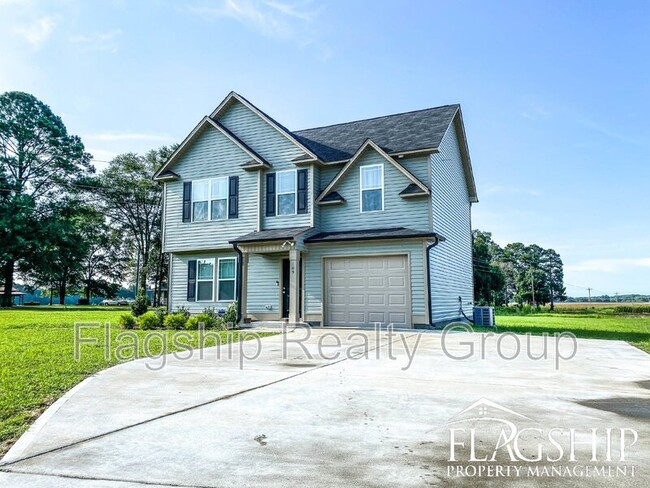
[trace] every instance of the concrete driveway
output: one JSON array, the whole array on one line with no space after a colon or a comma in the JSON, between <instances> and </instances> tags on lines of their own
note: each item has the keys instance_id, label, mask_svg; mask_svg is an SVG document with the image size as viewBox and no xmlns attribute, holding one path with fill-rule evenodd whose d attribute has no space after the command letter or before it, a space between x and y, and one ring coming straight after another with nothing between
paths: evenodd
<instances>
[{"instance_id":1,"label":"concrete driveway","mask_svg":"<svg viewBox=\"0 0 650 488\"><path fill-rule=\"evenodd\" d=\"M499 342L478 334L451 334L408 332L392 334L369 331L318 329L296 331L245 343L228 351L226 346L195 352L191 359L166 356L163 368L161 359L136 361L115 367L89 378L51 407L5 456L0 467L0 487L139 487L434 486L650 486L650 356L623 342L579 340L575 357L566 360L556 356L552 339L546 359L531 359L542 354L544 338L534 337L528 345L522 336L518 355L514 337ZM568 340L559 348L563 358L572 354ZM251 358L261 346L258 359Z\"/></svg>"}]
</instances>

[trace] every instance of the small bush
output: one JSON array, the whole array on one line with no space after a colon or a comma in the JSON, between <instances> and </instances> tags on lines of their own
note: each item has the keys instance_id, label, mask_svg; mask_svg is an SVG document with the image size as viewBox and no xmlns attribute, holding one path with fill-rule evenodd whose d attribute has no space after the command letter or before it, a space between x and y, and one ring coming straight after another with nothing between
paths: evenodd
<instances>
[{"instance_id":1,"label":"small bush","mask_svg":"<svg viewBox=\"0 0 650 488\"><path fill-rule=\"evenodd\" d=\"M236 301L230 303L227 308L223 316L224 323L230 328L234 328L237 324L237 315L238 305Z\"/></svg>"},{"instance_id":2,"label":"small bush","mask_svg":"<svg viewBox=\"0 0 650 488\"><path fill-rule=\"evenodd\" d=\"M198 328L198 324L199 322L197 316L193 316L186 320L185 327L188 330L197 330Z\"/></svg>"},{"instance_id":3,"label":"small bush","mask_svg":"<svg viewBox=\"0 0 650 488\"><path fill-rule=\"evenodd\" d=\"M190 317L187 321L186 325L186 329L197 330L200 323L204 329L209 329L215 327L215 320L209 315L205 313L202 313L195 316Z\"/></svg>"},{"instance_id":4,"label":"small bush","mask_svg":"<svg viewBox=\"0 0 650 488\"><path fill-rule=\"evenodd\" d=\"M161 324L163 324L165 319L168 314L166 307L159 307L152 311L159 317Z\"/></svg>"},{"instance_id":5,"label":"small bush","mask_svg":"<svg viewBox=\"0 0 650 488\"><path fill-rule=\"evenodd\" d=\"M138 317L146 313L148 309L149 301L148 297L144 295L139 295L135 297L134 301L131 306L132 312L134 316Z\"/></svg>"},{"instance_id":6,"label":"small bush","mask_svg":"<svg viewBox=\"0 0 650 488\"><path fill-rule=\"evenodd\" d=\"M212 320L218 320L221 316L216 308L212 307L207 307L203 310L202 314L209 316Z\"/></svg>"},{"instance_id":7,"label":"small bush","mask_svg":"<svg viewBox=\"0 0 650 488\"><path fill-rule=\"evenodd\" d=\"M136 327L137 323L137 321L135 317L130 313L123 313L118 319L118 324L119 326L124 328L125 329L132 329Z\"/></svg>"},{"instance_id":8,"label":"small bush","mask_svg":"<svg viewBox=\"0 0 650 488\"><path fill-rule=\"evenodd\" d=\"M177 306L176 311L175 313L182 314L187 319L189 319L191 314L190 315L190 311L187 307L183 306Z\"/></svg>"},{"instance_id":9,"label":"small bush","mask_svg":"<svg viewBox=\"0 0 650 488\"><path fill-rule=\"evenodd\" d=\"M155 329L162 326L159 316L153 311L149 311L139 316L138 321L138 325L140 329L145 330Z\"/></svg>"},{"instance_id":10,"label":"small bush","mask_svg":"<svg viewBox=\"0 0 650 488\"><path fill-rule=\"evenodd\" d=\"M187 323L188 319L184 314L180 313L175 313L169 314L164 318L164 326L168 329L172 329L179 330L185 328Z\"/></svg>"}]
</instances>

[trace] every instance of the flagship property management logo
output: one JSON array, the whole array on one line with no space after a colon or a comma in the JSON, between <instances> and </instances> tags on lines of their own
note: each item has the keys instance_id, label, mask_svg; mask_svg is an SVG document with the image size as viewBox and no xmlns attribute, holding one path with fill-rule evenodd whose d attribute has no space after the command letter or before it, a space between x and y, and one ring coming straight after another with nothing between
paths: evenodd
<instances>
[{"instance_id":1,"label":"flagship property management logo","mask_svg":"<svg viewBox=\"0 0 650 488\"><path fill-rule=\"evenodd\" d=\"M532 419L484 398L479 400L450 419L447 424L449 431L449 453L447 469L447 476L457 478L516 478L520 477L539 478L634 478L637 472L637 465L626 464L626 456L638 440L638 433L633 429L624 427L610 428L572 427L560 425L538 427Z\"/></svg>"}]
</instances>

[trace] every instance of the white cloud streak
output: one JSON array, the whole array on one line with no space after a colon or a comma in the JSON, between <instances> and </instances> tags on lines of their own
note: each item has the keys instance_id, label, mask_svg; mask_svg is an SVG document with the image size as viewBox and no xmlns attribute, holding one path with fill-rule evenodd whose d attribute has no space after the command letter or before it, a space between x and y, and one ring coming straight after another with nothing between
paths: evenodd
<instances>
[{"instance_id":1,"label":"white cloud streak","mask_svg":"<svg viewBox=\"0 0 650 488\"><path fill-rule=\"evenodd\" d=\"M122 33L121 29L117 28L106 32L96 32L90 35L75 35L70 38L70 42L82 46L85 51L105 51L116 52L117 50L116 40Z\"/></svg>"},{"instance_id":2,"label":"white cloud streak","mask_svg":"<svg viewBox=\"0 0 650 488\"><path fill-rule=\"evenodd\" d=\"M109 142L124 141L144 141L163 142L173 140L170 136L162 134L141 133L133 132L101 132L103 133L87 134L82 137L83 140L89 140Z\"/></svg>"},{"instance_id":3,"label":"white cloud streak","mask_svg":"<svg viewBox=\"0 0 650 488\"><path fill-rule=\"evenodd\" d=\"M39 47L41 45L50 37L56 26L56 23L53 17L43 16L28 24L15 27L15 32L30 44L35 47Z\"/></svg>"}]
</instances>

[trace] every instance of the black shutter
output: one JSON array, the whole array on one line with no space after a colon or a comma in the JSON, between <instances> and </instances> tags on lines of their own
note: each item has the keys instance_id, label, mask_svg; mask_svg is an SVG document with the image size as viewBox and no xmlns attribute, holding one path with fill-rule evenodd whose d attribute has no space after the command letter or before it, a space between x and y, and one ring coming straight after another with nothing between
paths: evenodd
<instances>
[{"instance_id":1,"label":"black shutter","mask_svg":"<svg viewBox=\"0 0 650 488\"><path fill-rule=\"evenodd\" d=\"M233 219L238 218L238 186L239 176L230 176L229 179L228 207L228 219Z\"/></svg>"},{"instance_id":2,"label":"black shutter","mask_svg":"<svg viewBox=\"0 0 650 488\"><path fill-rule=\"evenodd\" d=\"M276 214L276 173L268 173L266 176L266 216L275 216Z\"/></svg>"},{"instance_id":3,"label":"black shutter","mask_svg":"<svg viewBox=\"0 0 650 488\"><path fill-rule=\"evenodd\" d=\"M196 289L196 282L197 260L189 260L188 263L188 268L187 291L187 301L195 301Z\"/></svg>"},{"instance_id":4,"label":"black shutter","mask_svg":"<svg viewBox=\"0 0 650 488\"><path fill-rule=\"evenodd\" d=\"M308 187L307 183L308 175L308 169L302 169L297 171L297 214L303 214L308 212Z\"/></svg>"},{"instance_id":5,"label":"black shutter","mask_svg":"<svg viewBox=\"0 0 650 488\"><path fill-rule=\"evenodd\" d=\"M191 221L191 208L192 210L191 202L192 186L192 182L184 182L183 187L183 210L182 221L187 222Z\"/></svg>"}]
</instances>

